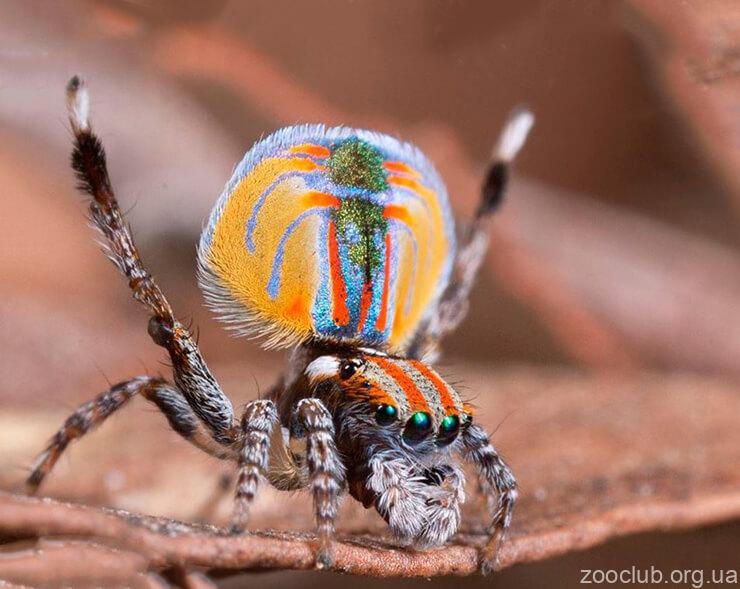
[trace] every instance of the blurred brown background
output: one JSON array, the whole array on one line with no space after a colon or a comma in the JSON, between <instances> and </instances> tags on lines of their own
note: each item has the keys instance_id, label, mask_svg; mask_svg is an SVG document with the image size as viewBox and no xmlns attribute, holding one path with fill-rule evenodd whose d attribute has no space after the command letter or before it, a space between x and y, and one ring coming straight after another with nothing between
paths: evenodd
<instances>
[{"instance_id":1,"label":"blurred brown background","mask_svg":"<svg viewBox=\"0 0 740 589\"><path fill-rule=\"evenodd\" d=\"M203 307L195 282L195 244L203 221L234 165L258 137L286 124L314 122L376 128L418 143L437 164L448 185L453 205L463 220L476 202L479 177L497 133L511 107L524 102L537 114L537 124L521 157L466 324L448 344L442 371L472 388L484 386L486 374L566 374L614 383L637 374L690 378L697 392L712 382L732 390L740 372L740 57L740 10L732 1L670 3L664 0L499 2L450 0L380 1L26 1L0 0L0 327L4 335L0 349L0 484L9 489L23 477L27 462L70 409L113 382L144 372L166 371L162 356L146 337L144 316L95 245L67 166L70 140L64 108L64 84L75 73L87 79L93 98L93 120L107 148L114 185L132 223L144 258L181 316L199 326L201 348L230 395L242 402L268 386L281 367L281 354L261 352L256 344L229 338ZM206 494L221 468L168 434L160 417L138 404L98 437L79 444L62 462L48 493L184 518ZM738 555L740 531L729 526L692 534L627 539L592 552L505 573L493 583L540 587L542 576L565 575L564 587L577 584L577 570L595 562L629 566L645 553L698 568ZM139 431L155 431L160 453L179 457L207 476L168 473L154 491L151 465L132 450ZM294 574L276 579L281 586L319 583L323 577ZM515 438L522 416L515 398L506 405L515 416L501 427ZM492 429L508 417L492 408L485 414ZM177 506L172 501L172 480L179 480ZM84 467L101 459L109 472ZM465 390L485 404L485 391Z\"/></svg>"}]
</instances>

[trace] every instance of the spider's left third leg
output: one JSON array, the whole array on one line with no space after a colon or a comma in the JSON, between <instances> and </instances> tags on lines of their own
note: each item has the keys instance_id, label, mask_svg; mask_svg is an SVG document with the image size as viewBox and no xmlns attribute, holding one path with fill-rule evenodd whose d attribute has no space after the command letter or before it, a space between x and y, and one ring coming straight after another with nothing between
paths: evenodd
<instances>
[{"instance_id":1,"label":"spider's left third leg","mask_svg":"<svg viewBox=\"0 0 740 589\"><path fill-rule=\"evenodd\" d=\"M476 425L470 425L463 432L464 455L477 467L481 487L486 497L492 516L492 520L488 530L490 536L481 553L480 566L482 574L488 574L496 568L498 552L504 540L512 519L513 510L518 496L517 485L514 475L510 468L500 456L490 441L488 436L482 428Z\"/></svg>"},{"instance_id":2,"label":"spider's left third leg","mask_svg":"<svg viewBox=\"0 0 740 589\"><path fill-rule=\"evenodd\" d=\"M465 229L460 239L450 281L439 302L437 312L415 339L406 353L410 356L424 359L428 362L433 362L438 358L440 341L448 334L457 328L467 313L470 293L488 248L491 217L502 201L506 190L511 164L523 145L534 121L533 115L525 109L518 109L512 114L502 132L486 173L477 210L473 219Z\"/></svg>"},{"instance_id":3,"label":"spider's left third leg","mask_svg":"<svg viewBox=\"0 0 740 589\"><path fill-rule=\"evenodd\" d=\"M326 568L332 565L333 559L332 543L335 535L335 523L341 496L346 485L345 469L338 452L335 441L335 430L332 416L321 401L315 398L307 398L298 402L295 409L291 426L291 436L295 438L306 438L306 459L309 483L313 497L318 540L316 563L319 568Z\"/></svg>"}]
</instances>

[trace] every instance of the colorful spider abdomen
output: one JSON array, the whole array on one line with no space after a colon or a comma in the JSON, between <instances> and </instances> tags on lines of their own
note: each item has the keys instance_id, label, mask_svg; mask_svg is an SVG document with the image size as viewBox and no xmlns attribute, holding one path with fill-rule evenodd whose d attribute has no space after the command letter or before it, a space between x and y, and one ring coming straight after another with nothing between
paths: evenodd
<instances>
[{"instance_id":1,"label":"colorful spider abdomen","mask_svg":"<svg viewBox=\"0 0 740 589\"><path fill-rule=\"evenodd\" d=\"M357 343L397 350L412 337L419 324L432 312L448 281L455 250L454 225L444 185L431 164L418 149L388 136L364 130L307 125L282 129L256 144L241 161L214 208L200 242L199 255L202 288L217 311L237 328L249 334L268 336L267 345L284 347L314 337Z\"/></svg>"}]
</instances>

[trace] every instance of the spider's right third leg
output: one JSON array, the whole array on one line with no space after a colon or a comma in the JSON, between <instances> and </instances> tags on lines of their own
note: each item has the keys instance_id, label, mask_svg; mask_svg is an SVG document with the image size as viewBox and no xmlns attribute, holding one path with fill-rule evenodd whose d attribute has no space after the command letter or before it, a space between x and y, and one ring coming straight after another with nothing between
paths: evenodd
<instances>
[{"instance_id":1,"label":"spider's right third leg","mask_svg":"<svg viewBox=\"0 0 740 589\"><path fill-rule=\"evenodd\" d=\"M488 167L482 187L479 204L474 217L460 238L449 284L438 303L438 309L428 324L420 333L406 353L412 357L423 358L428 362L434 362L439 354L440 341L459 326L467 313L470 293L488 248L491 217L500 204L506 191L511 164L523 145L534 121L533 115L525 109L518 109L510 117L502 132L491 162Z\"/></svg>"},{"instance_id":2,"label":"spider's right third leg","mask_svg":"<svg viewBox=\"0 0 740 589\"><path fill-rule=\"evenodd\" d=\"M237 458L238 468L238 473L232 529L237 532L243 529L247 521L251 504L255 498L260 478L265 477L268 469L272 431L278 422L277 410L273 401L260 399L249 402L246 406L241 419L241 436Z\"/></svg>"},{"instance_id":3,"label":"spider's right third leg","mask_svg":"<svg viewBox=\"0 0 740 589\"><path fill-rule=\"evenodd\" d=\"M483 574L488 574L497 567L497 557L511 523L514 507L518 496L517 483L512 471L490 442L489 437L483 429L473 424L465 428L462 435L464 454L475 466L478 472L480 484L493 517L489 527L489 538L481 553L480 569Z\"/></svg>"},{"instance_id":4,"label":"spider's right third leg","mask_svg":"<svg viewBox=\"0 0 740 589\"><path fill-rule=\"evenodd\" d=\"M341 495L346 485L345 469L336 447L334 423L331 414L320 400L315 398L306 398L299 401L295 409L291 426L291 437L306 439L306 464L308 468L308 481L313 495L318 541L316 563L318 567L323 568L331 566L333 559L332 543L335 535L335 526Z\"/></svg>"}]
</instances>

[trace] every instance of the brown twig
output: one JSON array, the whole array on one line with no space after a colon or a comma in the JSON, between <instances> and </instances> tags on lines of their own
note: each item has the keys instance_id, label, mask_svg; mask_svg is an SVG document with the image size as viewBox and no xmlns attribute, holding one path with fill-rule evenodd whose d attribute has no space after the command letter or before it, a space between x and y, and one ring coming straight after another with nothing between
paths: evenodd
<instances>
[{"instance_id":1,"label":"brown twig","mask_svg":"<svg viewBox=\"0 0 740 589\"><path fill-rule=\"evenodd\" d=\"M121 511L114 513L95 508L0 494L0 535L26 537L72 537L76 540L45 541L35 548L6 555L0 562L0 578L21 577L29 571L39 552L44 552L44 564L60 576L73 575L82 569L89 578L115 578L129 574L180 567L196 567L231 570L236 572L276 569L314 569L313 542L309 536L276 532L231 537L216 529L194 527L170 520L147 518ZM616 536L654 529L679 529L726 520L740 515L740 494L732 492L711 497L650 501L642 505L618 506L582 520L577 527L554 528L515 534L501 555L501 567L543 559L592 546ZM457 544L432 552L410 552L364 536L345 537L337 546L334 570L345 573L381 577L427 577L441 575L467 575L477 572L477 551L474 545L483 542L484 536L461 536ZM70 570L60 571L60 563L66 563Z\"/></svg>"},{"instance_id":2,"label":"brown twig","mask_svg":"<svg viewBox=\"0 0 740 589\"><path fill-rule=\"evenodd\" d=\"M104 578L174 567L196 567L242 571L281 569L305 570L315 568L311 536L270 531L232 538L221 530L197 527L166 519L148 518L122 511L108 512L98 508L0 494L0 534L13 537L72 537L76 540L45 541L34 549L12 553L0 562L0 578L21 576L35 560L34 553L44 552L45 563L61 575L82 569L92 578ZM548 529L516 534L501 555L501 568L520 562L535 561L595 545L619 535L655 529L678 529L727 520L740 514L740 493L729 493L709 498L652 501L640 506L619 506L582 520L577 528ZM426 577L442 575L467 575L477 572L477 545L485 540L483 536L466 535L459 538L457 544L433 552L414 552L394 548L389 544L362 536L344 537L337 547L334 570L345 573L381 577ZM69 572L57 569L63 561L71 567Z\"/></svg>"},{"instance_id":3,"label":"brown twig","mask_svg":"<svg viewBox=\"0 0 740 589\"><path fill-rule=\"evenodd\" d=\"M520 409L495 436L519 475L523 491L510 537L501 554L501 567L538 560L593 546L609 539L641 531L684 528L740 518L740 436L735 417L740 411L740 402L734 384L712 379L675 375L643 375L608 379L529 369L505 373L477 372L468 366L468 381L486 383L491 389L481 403L481 418L485 418L487 403L504 413ZM219 528L53 501L0 494L0 541L18 542L39 539L70 544L69 553L83 545L92 551L119 550L127 571L136 574L171 572L177 568L224 572L314 568L313 533L273 531L277 528L311 530L310 513L286 512L284 495L275 496L273 504L266 503L258 526L267 530L234 537ZM340 521L353 531L341 533L336 552L335 571L381 577L404 576L467 575L477 571L477 547L483 541L486 518L482 501L471 488L462 530L450 546L432 552L414 552L395 547L384 535L388 530L361 510ZM143 483L156 495L161 483L172 489L203 476L188 455L149 454ZM9 560L0 559L0 577L26 583L29 578ZM146 448L162 446L153 432L136 424L137 442ZM88 455L84 466L105 476L106 453L96 460ZM66 485L57 477L57 492L78 487L74 476ZM136 471L128 469L128 494L135 489ZM97 433L99 444L109 448L104 431ZM11 553L17 564L30 553ZM108 434L120 439L121 433L108 429ZM174 473L187 479L171 479ZM131 445L129 452L141 450Z\"/></svg>"}]
</instances>

